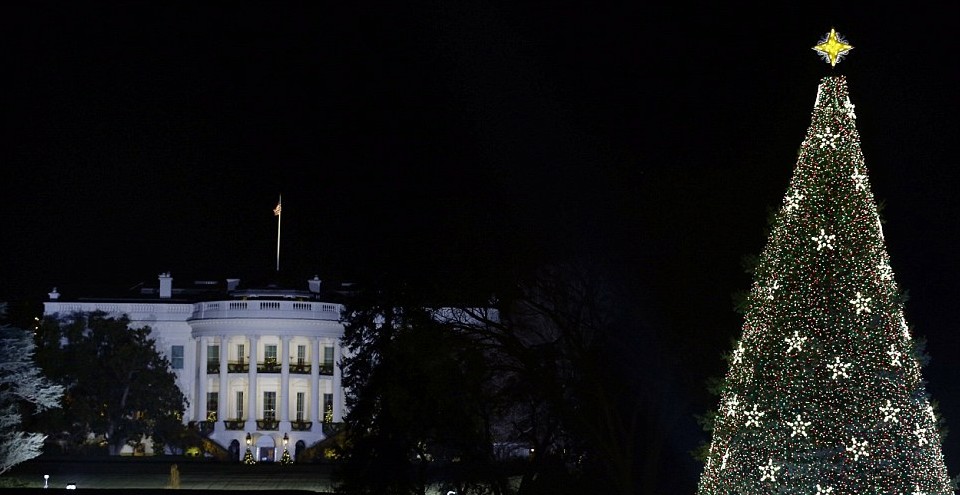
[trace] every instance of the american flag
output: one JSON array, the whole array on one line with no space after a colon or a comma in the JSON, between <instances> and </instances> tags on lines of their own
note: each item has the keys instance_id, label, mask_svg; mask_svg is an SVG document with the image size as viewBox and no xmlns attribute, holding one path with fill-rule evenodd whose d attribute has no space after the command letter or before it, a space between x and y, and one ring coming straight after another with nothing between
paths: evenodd
<instances>
[{"instance_id":1,"label":"american flag","mask_svg":"<svg viewBox=\"0 0 960 495\"><path fill-rule=\"evenodd\" d=\"M279 201L278 203L274 209L273 208L273 212L275 216L279 216L281 213L281 204Z\"/></svg>"}]
</instances>

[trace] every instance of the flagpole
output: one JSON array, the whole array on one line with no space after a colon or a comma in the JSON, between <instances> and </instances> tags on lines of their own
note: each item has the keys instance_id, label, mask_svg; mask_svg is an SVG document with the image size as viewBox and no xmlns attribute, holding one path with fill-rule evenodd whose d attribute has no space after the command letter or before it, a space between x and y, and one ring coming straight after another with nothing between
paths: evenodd
<instances>
[{"instance_id":1,"label":"flagpole","mask_svg":"<svg viewBox=\"0 0 960 495\"><path fill-rule=\"evenodd\" d=\"M281 223L282 207L281 209L282 199L282 195L281 195L277 205L274 210L274 214L278 217L277 234L277 243L276 266L276 271L279 272L280 241Z\"/></svg>"}]
</instances>

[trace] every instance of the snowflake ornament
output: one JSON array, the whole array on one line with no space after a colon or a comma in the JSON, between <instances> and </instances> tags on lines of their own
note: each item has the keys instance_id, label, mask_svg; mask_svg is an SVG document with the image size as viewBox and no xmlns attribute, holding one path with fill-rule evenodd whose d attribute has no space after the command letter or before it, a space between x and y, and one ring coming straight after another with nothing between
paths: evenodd
<instances>
[{"instance_id":1,"label":"snowflake ornament","mask_svg":"<svg viewBox=\"0 0 960 495\"><path fill-rule=\"evenodd\" d=\"M928 495L928 493L920 490L919 486L915 484L915 490L910 494L913 495Z\"/></svg>"},{"instance_id":2,"label":"snowflake ornament","mask_svg":"<svg viewBox=\"0 0 960 495\"><path fill-rule=\"evenodd\" d=\"M844 104L844 108L847 114L852 120L856 120L855 106L850 100L848 96Z\"/></svg>"},{"instance_id":3,"label":"snowflake ornament","mask_svg":"<svg viewBox=\"0 0 960 495\"><path fill-rule=\"evenodd\" d=\"M890 400L886 400L886 405L881 407L879 410L884 415L883 420L884 423L889 422L896 422L897 420L896 416L900 411L902 409L893 407Z\"/></svg>"},{"instance_id":4,"label":"snowflake ornament","mask_svg":"<svg viewBox=\"0 0 960 495\"><path fill-rule=\"evenodd\" d=\"M853 180L856 190L866 190L866 182L867 176L863 174L862 175L856 167L851 177Z\"/></svg>"},{"instance_id":5,"label":"snowflake ornament","mask_svg":"<svg viewBox=\"0 0 960 495\"><path fill-rule=\"evenodd\" d=\"M833 487L823 487L819 484L817 484L816 487L817 490L816 495L825 495L832 494L833 492Z\"/></svg>"},{"instance_id":6,"label":"snowflake ornament","mask_svg":"<svg viewBox=\"0 0 960 495\"><path fill-rule=\"evenodd\" d=\"M788 337L784 340L788 345L786 352L789 353L794 349L801 353L803 343L809 338L805 337L801 337L796 329L792 337Z\"/></svg>"},{"instance_id":7,"label":"snowflake ornament","mask_svg":"<svg viewBox=\"0 0 960 495\"><path fill-rule=\"evenodd\" d=\"M871 311L869 304L872 298L868 297L863 297L860 292L856 292L856 296L855 299L850 300L850 303L854 305L857 315L864 313L870 313Z\"/></svg>"},{"instance_id":8,"label":"snowflake ornament","mask_svg":"<svg viewBox=\"0 0 960 495\"><path fill-rule=\"evenodd\" d=\"M793 191L790 195L786 197L785 209L787 213L792 213L795 209L799 207L799 203L805 196L798 191Z\"/></svg>"},{"instance_id":9,"label":"snowflake ornament","mask_svg":"<svg viewBox=\"0 0 960 495\"><path fill-rule=\"evenodd\" d=\"M817 252L825 248L832 250L834 249L832 243L836 236L834 235L829 235L825 233L825 229L820 229L820 235L810 238L817 243Z\"/></svg>"},{"instance_id":10,"label":"snowflake ornament","mask_svg":"<svg viewBox=\"0 0 960 495\"><path fill-rule=\"evenodd\" d=\"M738 347L733 352L733 364L740 364L743 358L744 350L742 342L738 342Z\"/></svg>"},{"instance_id":11,"label":"snowflake ornament","mask_svg":"<svg viewBox=\"0 0 960 495\"><path fill-rule=\"evenodd\" d=\"M891 358L891 365L898 367L903 366L900 358L902 355L902 353L896 350L896 346L893 344L890 345L890 350L886 352Z\"/></svg>"},{"instance_id":12,"label":"snowflake ornament","mask_svg":"<svg viewBox=\"0 0 960 495\"><path fill-rule=\"evenodd\" d=\"M774 292L780 287L779 284L778 280L774 280L772 284L768 286L766 292L767 292L766 297L767 300L771 300L771 302L774 298Z\"/></svg>"},{"instance_id":13,"label":"snowflake ornament","mask_svg":"<svg viewBox=\"0 0 960 495\"><path fill-rule=\"evenodd\" d=\"M745 425L747 427L753 426L758 427L760 426L760 420L766 413L758 410L758 406L754 405L752 410L748 410L743 413L747 418Z\"/></svg>"},{"instance_id":14,"label":"snowflake ornament","mask_svg":"<svg viewBox=\"0 0 960 495\"><path fill-rule=\"evenodd\" d=\"M869 457L869 452L867 449L868 443L865 439L862 441L858 441L856 437L852 437L852 441L851 445L845 447L846 451L853 453L854 461L858 461L860 457Z\"/></svg>"},{"instance_id":15,"label":"snowflake ornament","mask_svg":"<svg viewBox=\"0 0 960 495\"><path fill-rule=\"evenodd\" d=\"M772 459L768 459L768 463L759 467L762 475L760 481L764 481L768 480L772 482L776 482L775 474L783 467L779 466L774 466Z\"/></svg>"},{"instance_id":16,"label":"snowflake ornament","mask_svg":"<svg viewBox=\"0 0 960 495\"><path fill-rule=\"evenodd\" d=\"M910 340L911 337L909 332L909 328L904 318L901 313L900 319L900 323L902 334L905 340Z\"/></svg>"},{"instance_id":17,"label":"snowflake ornament","mask_svg":"<svg viewBox=\"0 0 960 495\"><path fill-rule=\"evenodd\" d=\"M929 443L929 439L927 437L927 429L920 427L920 425L915 423L916 428L912 433L917 437L919 445L921 446L925 445Z\"/></svg>"},{"instance_id":18,"label":"snowflake ornament","mask_svg":"<svg viewBox=\"0 0 960 495\"><path fill-rule=\"evenodd\" d=\"M828 146L832 148L832 149L836 149L836 141L840 136L840 134L831 134L831 130L830 127L825 127L825 132L814 135L820 139L820 148L822 149Z\"/></svg>"},{"instance_id":19,"label":"snowflake ornament","mask_svg":"<svg viewBox=\"0 0 960 495\"><path fill-rule=\"evenodd\" d=\"M891 266L886 262L882 262L878 267L879 276L881 280L888 281L892 280L893 274Z\"/></svg>"},{"instance_id":20,"label":"snowflake ornament","mask_svg":"<svg viewBox=\"0 0 960 495\"><path fill-rule=\"evenodd\" d=\"M807 436L806 428L812 424L808 421L802 421L802 417L798 414L795 421L786 423L792 430L791 437L798 435L805 437Z\"/></svg>"},{"instance_id":21,"label":"snowflake ornament","mask_svg":"<svg viewBox=\"0 0 960 495\"><path fill-rule=\"evenodd\" d=\"M735 415L736 409L739 404L738 398L736 394L733 394L731 398L728 399L725 403L727 407L726 409L725 416L731 417Z\"/></svg>"},{"instance_id":22,"label":"snowflake ornament","mask_svg":"<svg viewBox=\"0 0 960 495\"><path fill-rule=\"evenodd\" d=\"M936 424L936 418L933 407L928 403L925 408L925 410L928 414L934 424Z\"/></svg>"},{"instance_id":23,"label":"snowflake ornament","mask_svg":"<svg viewBox=\"0 0 960 495\"><path fill-rule=\"evenodd\" d=\"M832 372L832 379L836 379L839 377L849 378L849 375L847 371L851 366L851 363L845 363L841 362L840 358L836 357L834 363L827 364L827 368Z\"/></svg>"}]
</instances>

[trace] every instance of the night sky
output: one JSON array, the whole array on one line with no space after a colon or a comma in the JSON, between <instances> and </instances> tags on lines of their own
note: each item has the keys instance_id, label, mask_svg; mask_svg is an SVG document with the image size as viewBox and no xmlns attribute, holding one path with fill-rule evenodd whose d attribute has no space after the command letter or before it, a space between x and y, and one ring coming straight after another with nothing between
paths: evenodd
<instances>
[{"instance_id":1,"label":"night sky","mask_svg":"<svg viewBox=\"0 0 960 495\"><path fill-rule=\"evenodd\" d=\"M810 119L819 79L829 74L846 74L874 195L884 206L886 241L898 283L911 294L905 313L916 334L927 338L932 361L924 373L951 429L960 432L960 336L956 330L960 191L955 17L949 7L857 11L852 7L780 7L766 11L678 3L524 2L31 2L12 3L0 16L4 132L0 259L0 300L40 302L54 285L67 297L95 284L127 288L169 270L177 280L259 277L276 269L276 219L270 211L283 194L281 265L283 273L332 280L404 279L416 284L496 287L536 263L572 258L603 260L629 284L644 342L636 372L661 399L652 429L663 432L657 483L664 493L693 493L701 468L687 454L706 438L692 416L716 406L705 381L726 371L723 356L743 321L732 309L731 294L750 287L740 259L763 249L767 212L781 203ZM834 70L810 48L833 26L856 48ZM943 446L950 475L960 473L960 434L952 433Z\"/></svg>"}]
</instances>

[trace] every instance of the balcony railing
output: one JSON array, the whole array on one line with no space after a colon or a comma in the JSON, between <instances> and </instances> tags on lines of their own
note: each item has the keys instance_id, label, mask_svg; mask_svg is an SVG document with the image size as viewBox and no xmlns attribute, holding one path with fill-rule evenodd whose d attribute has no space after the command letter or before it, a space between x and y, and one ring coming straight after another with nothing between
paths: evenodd
<instances>
[{"instance_id":1,"label":"balcony railing","mask_svg":"<svg viewBox=\"0 0 960 495\"><path fill-rule=\"evenodd\" d=\"M228 362L228 373L245 373L249 371L249 363L240 361L242 362Z\"/></svg>"},{"instance_id":2,"label":"balcony railing","mask_svg":"<svg viewBox=\"0 0 960 495\"><path fill-rule=\"evenodd\" d=\"M269 300L257 301L253 300L241 301L229 300L231 301L214 301L195 304L190 319L244 318L254 318L277 317L320 320L339 320L341 307L337 304L297 301L277 301Z\"/></svg>"},{"instance_id":3,"label":"balcony railing","mask_svg":"<svg viewBox=\"0 0 960 495\"><path fill-rule=\"evenodd\" d=\"M208 361L207 364L207 373L210 374L219 374L220 365L219 361Z\"/></svg>"},{"instance_id":4,"label":"balcony railing","mask_svg":"<svg viewBox=\"0 0 960 495\"><path fill-rule=\"evenodd\" d=\"M310 431L313 423L309 421L291 421L291 427L293 431Z\"/></svg>"},{"instance_id":5,"label":"balcony railing","mask_svg":"<svg viewBox=\"0 0 960 495\"><path fill-rule=\"evenodd\" d=\"M268 359L263 362L257 364L257 371L261 373L277 373L281 372L281 364L274 359Z\"/></svg>"},{"instance_id":6,"label":"balcony railing","mask_svg":"<svg viewBox=\"0 0 960 495\"><path fill-rule=\"evenodd\" d=\"M297 363L295 364L290 364L290 372L297 374L311 374L311 365L306 363Z\"/></svg>"},{"instance_id":7,"label":"balcony railing","mask_svg":"<svg viewBox=\"0 0 960 495\"><path fill-rule=\"evenodd\" d=\"M241 419L237 419L233 420L224 420L225 430L243 430L245 425L245 421Z\"/></svg>"},{"instance_id":8,"label":"balcony railing","mask_svg":"<svg viewBox=\"0 0 960 495\"><path fill-rule=\"evenodd\" d=\"M201 421L197 423L198 429L201 435L205 437L208 436L214 432L214 421Z\"/></svg>"},{"instance_id":9,"label":"balcony railing","mask_svg":"<svg viewBox=\"0 0 960 495\"><path fill-rule=\"evenodd\" d=\"M279 421L272 419L263 419L256 421L257 429L263 431L274 431L279 429Z\"/></svg>"},{"instance_id":10,"label":"balcony railing","mask_svg":"<svg viewBox=\"0 0 960 495\"><path fill-rule=\"evenodd\" d=\"M320 375L333 376L334 367L333 363L325 362L319 365L319 370Z\"/></svg>"}]
</instances>

